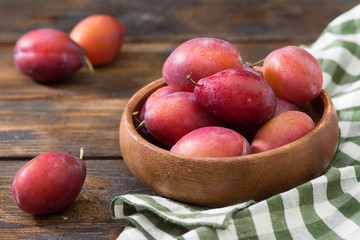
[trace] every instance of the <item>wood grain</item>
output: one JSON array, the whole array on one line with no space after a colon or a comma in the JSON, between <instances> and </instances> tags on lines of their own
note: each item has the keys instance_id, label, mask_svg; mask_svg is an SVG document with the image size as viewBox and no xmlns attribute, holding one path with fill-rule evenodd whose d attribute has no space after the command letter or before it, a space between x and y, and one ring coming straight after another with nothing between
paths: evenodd
<instances>
[{"instance_id":1,"label":"wood grain","mask_svg":"<svg viewBox=\"0 0 360 240\"><path fill-rule=\"evenodd\" d=\"M315 1L311 0L287 2L279 0L273 1L256 0L252 1L216 0L148 1L149 0L127 1L108 0L76 1L70 0L58 1L34 0L30 2L26 0L2 0L0 11L0 42L13 42L22 34L35 28L52 27L69 32L76 23L86 16L97 13L109 14L123 21L128 30L126 40L131 42L166 41L183 41L189 38L200 36L208 36L217 37L233 41L260 41L264 42L289 40L306 41L313 41L330 20L359 3L355 0L333 1L321 0Z\"/></svg>"}]
</instances>

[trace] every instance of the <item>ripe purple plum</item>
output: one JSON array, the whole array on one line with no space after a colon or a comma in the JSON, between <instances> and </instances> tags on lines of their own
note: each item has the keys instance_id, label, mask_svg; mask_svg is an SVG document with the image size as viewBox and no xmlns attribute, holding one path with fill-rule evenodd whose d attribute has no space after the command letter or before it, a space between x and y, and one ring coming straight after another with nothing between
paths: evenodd
<instances>
[{"instance_id":1,"label":"ripe purple plum","mask_svg":"<svg viewBox=\"0 0 360 240\"><path fill-rule=\"evenodd\" d=\"M213 125L220 125L222 121L217 119L200 106L195 97L194 93L186 92L175 92L161 98L146 111L145 116L145 125L150 134L167 146L171 147L182 137L186 134L198 128Z\"/></svg>"},{"instance_id":2,"label":"ripe purple plum","mask_svg":"<svg viewBox=\"0 0 360 240\"><path fill-rule=\"evenodd\" d=\"M300 110L298 106L293 103L283 99L276 96L276 107L275 111L274 116L280 113L288 111L298 111Z\"/></svg>"},{"instance_id":3,"label":"ripe purple plum","mask_svg":"<svg viewBox=\"0 0 360 240\"><path fill-rule=\"evenodd\" d=\"M190 132L184 136L172 147L170 151L181 154L190 156L207 157L226 157L239 156L246 155L251 153L251 149L250 145L244 137L240 134L233 130L227 128L215 126L211 126L207 127L203 127Z\"/></svg>"},{"instance_id":4,"label":"ripe purple plum","mask_svg":"<svg viewBox=\"0 0 360 240\"><path fill-rule=\"evenodd\" d=\"M321 68L317 60L307 51L297 46L287 46L273 51L265 58L263 66L263 71L264 78L271 86L277 96L291 102L298 103L302 103L310 101L321 93L323 81L323 77Z\"/></svg>"},{"instance_id":5,"label":"ripe purple plum","mask_svg":"<svg viewBox=\"0 0 360 240\"><path fill-rule=\"evenodd\" d=\"M256 134L251 144L252 152L255 153L267 151L284 145L292 142L307 134L309 132L315 127L313 120L305 113L300 111L288 111L279 114L275 116L263 125L260 128Z\"/></svg>"},{"instance_id":6,"label":"ripe purple plum","mask_svg":"<svg viewBox=\"0 0 360 240\"><path fill-rule=\"evenodd\" d=\"M55 213L64 209L70 205L75 200L82 188L86 175L86 166L82 158L82 154L78 157L68 154L60 152L48 152L43 154L39 155L28 162L18 171L12 183L12 195L15 202L19 208L28 213L39 215L45 215Z\"/></svg>"},{"instance_id":7,"label":"ripe purple plum","mask_svg":"<svg viewBox=\"0 0 360 240\"><path fill-rule=\"evenodd\" d=\"M169 94L176 92L176 90L170 86L165 86L158 89L150 95L147 99L145 103L142 107L139 114L139 119L140 121L144 120L145 113L147 109L151 106L159 99Z\"/></svg>"},{"instance_id":8,"label":"ripe purple plum","mask_svg":"<svg viewBox=\"0 0 360 240\"><path fill-rule=\"evenodd\" d=\"M17 40L14 50L14 61L18 70L38 82L43 83L54 83L63 81L81 68L84 64L86 60L86 54L84 49L76 43L65 33L58 30L45 28L31 31L25 34ZM91 65L87 65L91 68Z\"/></svg>"},{"instance_id":9,"label":"ripe purple plum","mask_svg":"<svg viewBox=\"0 0 360 240\"><path fill-rule=\"evenodd\" d=\"M272 117L275 110L275 94L267 82L263 78L258 75L243 69L227 69L225 70L200 80L196 84L194 91L196 98L200 104L212 114L226 121L239 124L260 124L266 121Z\"/></svg>"},{"instance_id":10,"label":"ripe purple plum","mask_svg":"<svg viewBox=\"0 0 360 240\"><path fill-rule=\"evenodd\" d=\"M223 70L231 68L236 68L243 69L243 62L239 51L235 46L228 42L220 39L212 38L195 38L187 41L178 46L169 56L164 63L162 70L162 72L164 79L167 83L178 91L184 91L193 92L194 86L185 79L189 74L195 82L203 78L211 75Z\"/></svg>"},{"instance_id":11,"label":"ripe purple plum","mask_svg":"<svg viewBox=\"0 0 360 240\"><path fill-rule=\"evenodd\" d=\"M138 114L137 119L140 125L142 122L143 121L145 116L145 112L159 99L169 94L176 92L177 91L170 86L165 86L158 89L149 96L142 107ZM147 129L145 125L142 126L137 129L139 133L143 138L152 143L159 146L166 147L154 137L153 137Z\"/></svg>"}]
</instances>

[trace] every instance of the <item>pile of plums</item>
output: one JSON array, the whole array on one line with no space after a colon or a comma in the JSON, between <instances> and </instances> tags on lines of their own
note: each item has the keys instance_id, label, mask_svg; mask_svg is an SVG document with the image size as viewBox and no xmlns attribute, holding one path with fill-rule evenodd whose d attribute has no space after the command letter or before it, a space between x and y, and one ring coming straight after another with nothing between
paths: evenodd
<instances>
[{"instance_id":1,"label":"pile of plums","mask_svg":"<svg viewBox=\"0 0 360 240\"><path fill-rule=\"evenodd\" d=\"M137 129L144 138L157 145L179 154L204 157L225 157L238 156L266 151L289 143L305 135L314 128L314 123L310 116L299 109L298 104L309 102L320 94L323 80L321 68L316 59L308 52L302 48L295 46L288 46L275 50L266 56L261 67L243 62L240 52L234 45L224 40L213 38L195 38L187 41L178 46L169 56L164 63L162 70L163 77L167 85L158 89L150 95L135 118L140 123Z\"/></svg>"}]
</instances>

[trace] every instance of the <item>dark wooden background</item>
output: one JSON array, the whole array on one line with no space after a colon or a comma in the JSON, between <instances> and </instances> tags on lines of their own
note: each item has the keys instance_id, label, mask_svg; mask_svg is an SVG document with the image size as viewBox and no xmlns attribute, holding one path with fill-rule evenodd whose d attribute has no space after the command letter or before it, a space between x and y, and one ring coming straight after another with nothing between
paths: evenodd
<instances>
[{"instance_id":1,"label":"dark wooden background","mask_svg":"<svg viewBox=\"0 0 360 240\"><path fill-rule=\"evenodd\" d=\"M0 239L116 239L128 222L111 220L109 213L109 203L114 196L129 193L153 193L132 176L123 161L119 146L118 129L122 112L129 98L136 90L161 76L162 64L173 49L182 42L195 37L216 37L232 42L239 48L244 60L252 62L261 59L274 49L286 45L310 44L318 37L329 22L337 16L358 4L357 0L315 0L295 1L275 0L271 1L249 0L183 0L179 1L119 0L69 0L57 1L35 0L0 0ZM69 32L76 23L87 16L100 13L109 14L121 20L127 28L127 33L121 53L115 61L90 73L85 67L62 84L44 85L36 83L19 72L13 64L13 48L16 41L22 34L37 28L49 27ZM29 160L39 154L50 151L60 151L78 155L80 147L85 147L85 161L88 169L86 181L79 197L69 208L59 213L48 216L35 216L22 212L14 203L11 196L11 183L16 172Z\"/></svg>"}]
</instances>

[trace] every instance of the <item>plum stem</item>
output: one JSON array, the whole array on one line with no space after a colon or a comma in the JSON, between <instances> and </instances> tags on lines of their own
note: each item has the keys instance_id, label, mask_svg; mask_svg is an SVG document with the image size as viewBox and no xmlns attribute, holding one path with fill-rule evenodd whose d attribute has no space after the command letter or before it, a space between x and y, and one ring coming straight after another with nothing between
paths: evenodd
<instances>
[{"instance_id":1,"label":"plum stem","mask_svg":"<svg viewBox=\"0 0 360 240\"><path fill-rule=\"evenodd\" d=\"M245 63L250 67L254 67L255 66L263 63L265 59L262 59L254 63L247 63L249 62Z\"/></svg>"},{"instance_id":2,"label":"plum stem","mask_svg":"<svg viewBox=\"0 0 360 240\"><path fill-rule=\"evenodd\" d=\"M84 60L86 65L90 71L91 72L95 71L94 70L94 68L87 56L84 56Z\"/></svg>"},{"instance_id":3,"label":"plum stem","mask_svg":"<svg viewBox=\"0 0 360 240\"><path fill-rule=\"evenodd\" d=\"M136 127L136 131L141 127L145 125L145 120L144 120Z\"/></svg>"},{"instance_id":4,"label":"plum stem","mask_svg":"<svg viewBox=\"0 0 360 240\"><path fill-rule=\"evenodd\" d=\"M140 119L138 118L139 112L140 111L136 111L132 113L132 115L137 122L140 123L141 123Z\"/></svg>"},{"instance_id":5,"label":"plum stem","mask_svg":"<svg viewBox=\"0 0 360 240\"><path fill-rule=\"evenodd\" d=\"M198 84L192 79L190 75L187 75L186 78L189 82L190 80L190 84L191 83L195 86Z\"/></svg>"},{"instance_id":6,"label":"plum stem","mask_svg":"<svg viewBox=\"0 0 360 240\"><path fill-rule=\"evenodd\" d=\"M84 156L84 152L85 150L83 146L81 149L80 147L80 154L79 158L82 160Z\"/></svg>"}]
</instances>

